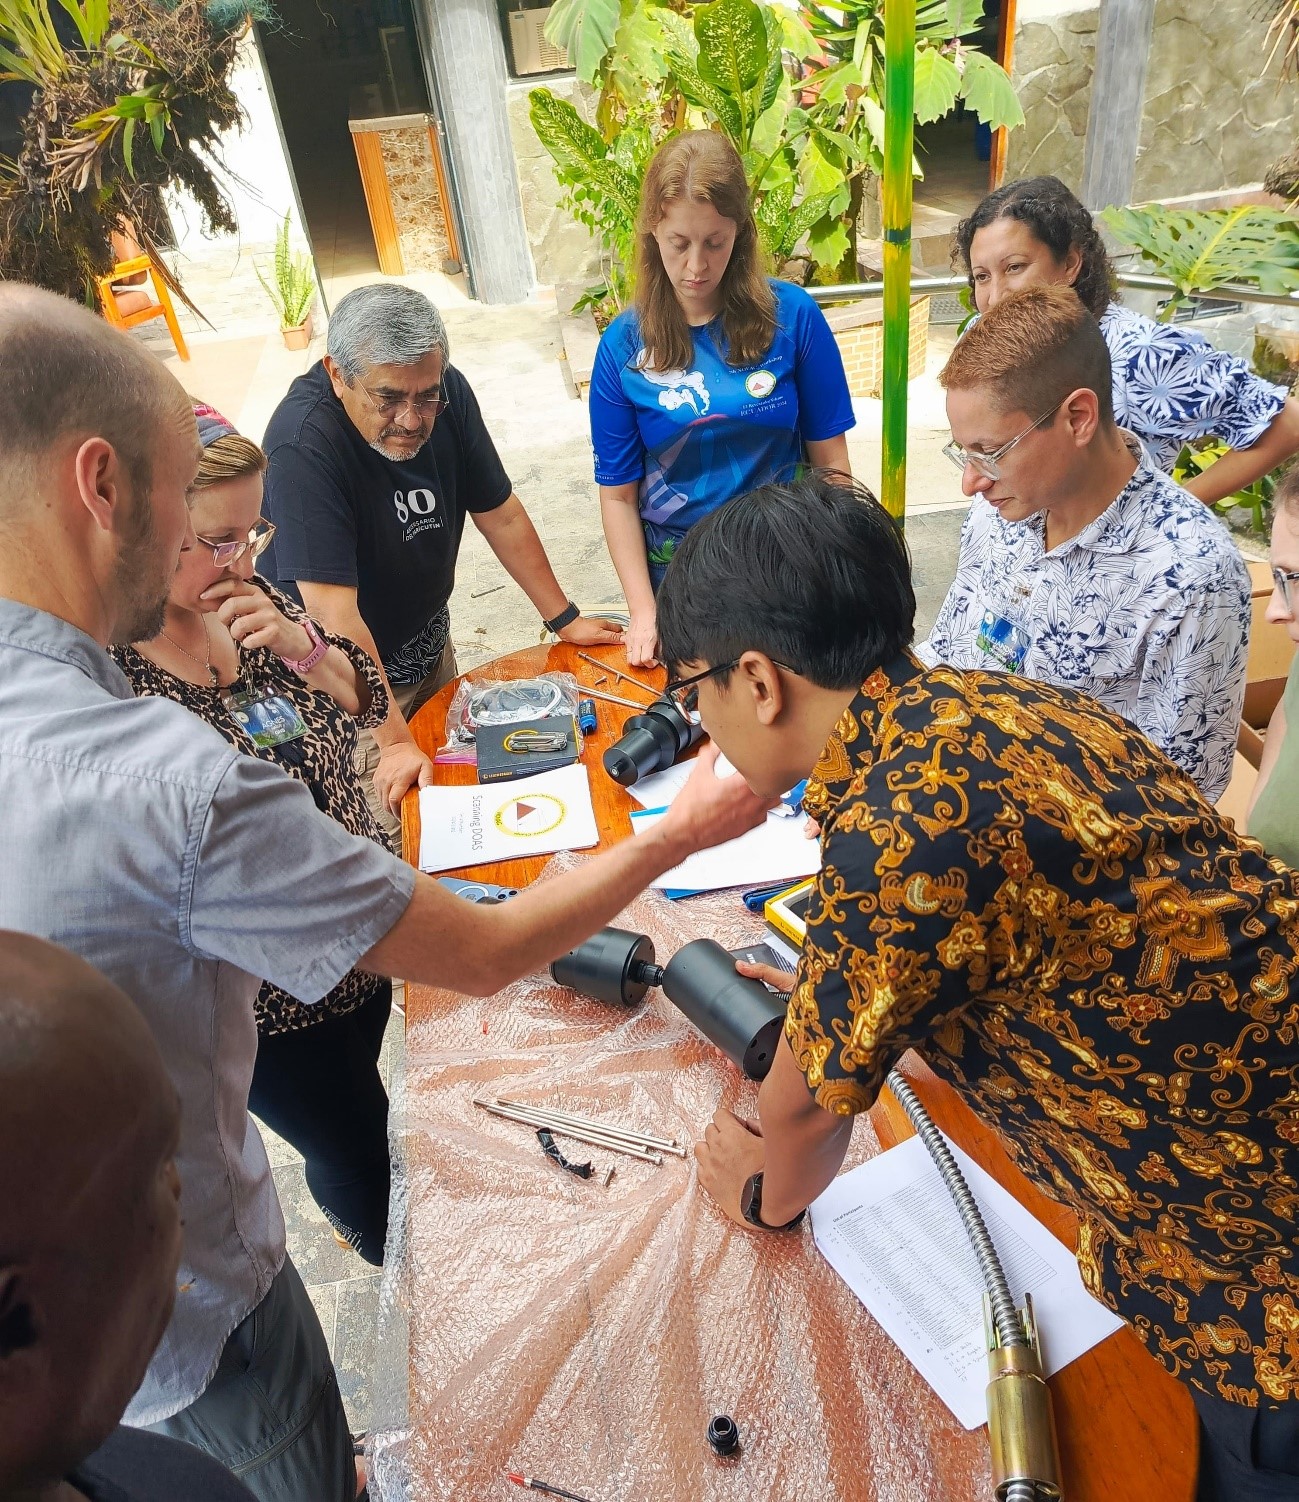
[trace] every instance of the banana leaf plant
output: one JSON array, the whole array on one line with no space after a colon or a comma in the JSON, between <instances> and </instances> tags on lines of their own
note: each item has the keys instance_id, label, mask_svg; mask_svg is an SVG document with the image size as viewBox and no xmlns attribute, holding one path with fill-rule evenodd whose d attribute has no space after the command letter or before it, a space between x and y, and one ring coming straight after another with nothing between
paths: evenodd
<instances>
[{"instance_id":1,"label":"banana leaf plant","mask_svg":"<svg viewBox=\"0 0 1299 1502\"><path fill-rule=\"evenodd\" d=\"M1119 239L1137 248L1151 269L1171 281L1177 289L1159 315L1160 321L1170 322L1181 305L1226 283L1241 282L1256 286L1263 292L1284 295L1299 289L1299 222L1288 212L1271 207L1245 205L1229 210L1189 211L1154 205L1142 209L1107 207L1100 216Z\"/></svg>"}]
</instances>

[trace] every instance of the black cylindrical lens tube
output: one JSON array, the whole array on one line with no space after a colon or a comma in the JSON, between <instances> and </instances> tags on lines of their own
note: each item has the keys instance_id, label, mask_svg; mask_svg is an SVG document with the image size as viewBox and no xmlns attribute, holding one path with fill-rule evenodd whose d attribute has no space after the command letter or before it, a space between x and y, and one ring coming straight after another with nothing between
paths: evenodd
<instances>
[{"instance_id":1,"label":"black cylindrical lens tube","mask_svg":"<svg viewBox=\"0 0 1299 1502\"><path fill-rule=\"evenodd\" d=\"M734 957L713 940L701 939L684 946L663 969L662 990L697 1028L753 1080L761 1080L768 1074L786 1014L785 1002L758 981L737 974Z\"/></svg>"},{"instance_id":2,"label":"black cylindrical lens tube","mask_svg":"<svg viewBox=\"0 0 1299 1502\"><path fill-rule=\"evenodd\" d=\"M671 766L679 755L696 743L703 733L698 720L687 716L668 698L649 706L644 714L633 716L625 723L623 735L604 754L603 763L608 774L622 786L632 786L642 777Z\"/></svg>"},{"instance_id":3,"label":"black cylindrical lens tube","mask_svg":"<svg viewBox=\"0 0 1299 1502\"><path fill-rule=\"evenodd\" d=\"M655 953L652 941L648 936L607 926L575 949L555 960L548 969L555 982L589 997L611 1003L632 1006L641 1002L650 986L656 983L658 973L654 966Z\"/></svg>"}]
</instances>

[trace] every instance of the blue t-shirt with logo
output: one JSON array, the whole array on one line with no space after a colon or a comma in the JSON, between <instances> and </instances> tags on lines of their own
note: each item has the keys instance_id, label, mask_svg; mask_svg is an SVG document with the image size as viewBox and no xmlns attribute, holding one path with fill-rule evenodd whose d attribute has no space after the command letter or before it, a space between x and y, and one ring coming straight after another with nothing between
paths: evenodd
<instances>
[{"instance_id":1,"label":"blue t-shirt with logo","mask_svg":"<svg viewBox=\"0 0 1299 1502\"><path fill-rule=\"evenodd\" d=\"M690 371L646 371L636 311L626 310L604 331L594 364L589 399L597 484L612 486L639 481L641 513L652 572L663 567L688 528L728 500L769 482L791 480L804 457L804 443L832 438L850 429L855 421L841 356L822 312L803 288L774 279L777 326L773 343L761 361L740 367L728 365L721 347L721 320L692 330L694 354Z\"/></svg>"}]
</instances>

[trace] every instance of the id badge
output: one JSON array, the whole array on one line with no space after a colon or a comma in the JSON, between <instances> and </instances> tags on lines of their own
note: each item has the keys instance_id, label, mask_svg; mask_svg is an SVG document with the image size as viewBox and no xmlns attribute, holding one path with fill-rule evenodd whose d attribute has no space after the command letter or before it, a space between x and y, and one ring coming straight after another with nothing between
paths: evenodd
<instances>
[{"instance_id":1,"label":"id badge","mask_svg":"<svg viewBox=\"0 0 1299 1502\"><path fill-rule=\"evenodd\" d=\"M261 748L271 748L306 735L308 727L291 701L280 694L255 694L250 691L233 691L226 696L225 702L234 720L255 745Z\"/></svg>"},{"instance_id":2,"label":"id badge","mask_svg":"<svg viewBox=\"0 0 1299 1502\"><path fill-rule=\"evenodd\" d=\"M991 610L983 613L976 641L981 651L992 660L990 664L995 670L1017 673L1021 673L1031 642L1027 633L1015 623Z\"/></svg>"}]
</instances>

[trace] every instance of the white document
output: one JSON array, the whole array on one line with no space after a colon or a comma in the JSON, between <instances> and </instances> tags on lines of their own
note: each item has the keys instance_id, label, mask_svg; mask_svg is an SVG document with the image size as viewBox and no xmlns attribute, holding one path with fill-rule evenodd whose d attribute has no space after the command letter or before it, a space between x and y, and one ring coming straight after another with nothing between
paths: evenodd
<instances>
[{"instance_id":1,"label":"white document","mask_svg":"<svg viewBox=\"0 0 1299 1502\"><path fill-rule=\"evenodd\" d=\"M695 769L695 758L677 762L665 770L651 774L640 779L627 790L628 794L645 809L652 810L666 809L671 804ZM718 779L734 774L735 769L723 755L719 755L713 772Z\"/></svg>"},{"instance_id":2,"label":"white document","mask_svg":"<svg viewBox=\"0 0 1299 1502\"><path fill-rule=\"evenodd\" d=\"M422 871L437 872L509 859L594 847L599 840L586 766L577 763L529 778L472 786L433 786L420 789L421 842L419 864Z\"/></svg>"},{"instance_id":3,"label":"white document","mask_svg":"<svg viewBox=\"0 0 1299 1502\"><path fill-rule=\"evenodd\" d=\"M790 819L768 814L763 824L736 839L692 855L652 883L655 888L676 892L703 892L738 886L758 886L815 875L820 868L821 856L819 841L805 837L802 819ZM631 819L634 832L641 835L663 816L662 812L632 812Z\"/></svg>"},{"instance_id":4,"label":"white document","mask_svg":"<svg viewBox=\"0 0 1299 1502\"><path fill-rule=\"evenodd\" d=\"M957 1208L920 1138L911 1138L840 1177L810 1206L814 1237L821 1252L967 1430L985 1423L988 1373L982 1322L983 1279ZM1089 1295L1083 1285L1073 1255L992 1177L949 1141L991 1234L1018 1308L1026 1291L1032 1294L1046 1376L1052 1375L1119 1328L1124 1322Z\"/></svg>"}]
</instances>

